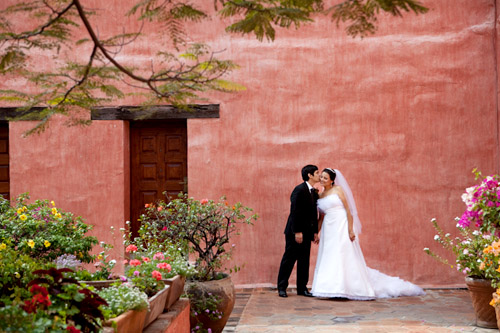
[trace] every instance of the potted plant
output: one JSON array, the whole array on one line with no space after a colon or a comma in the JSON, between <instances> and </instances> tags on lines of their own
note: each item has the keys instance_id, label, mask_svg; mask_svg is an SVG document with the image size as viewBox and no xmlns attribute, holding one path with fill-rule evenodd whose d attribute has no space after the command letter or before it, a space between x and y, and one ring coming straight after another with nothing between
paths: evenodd
<instances>
[{"instance_id":1,"label":"potted plant","mask_svg":"<svg viewBox=\"0 0 500 333\"><path fill-rule=\"evenodd\" d=\"M131 332L139 332L143 330L144 325L149 307L148 296L137 288L128 283L122 283L96 291L107 303L107 305L102 305L101 309L103 313L105 322L105 326L113 327L115 331L122 332L126 331Z\"/></svg>"},{"instance_id":2,"label":"potted plant","mask_svg":"<svg viewBox=\"0 0 500 333\"><path fill-rule=\"evenodd\" d=\"M195 267L189 263L186 253L186 247L183 241L178 239L174 241L165 238L161 231L153 220L148 222L143 222L138 232L139 236L131 239L131 234L129 230L122 229L126 252L129 258L146 258L150 261L143 267L150 267L150 271L155 268L160 272L162 282L169 286L167 298L165 305L165 310L169 310L172 305L177 301L183 292L186 277L192 276L197 273ZM126 264L130 264L130 260L126 260ZM131 269L127 272L136 272ZM142 261L134 262L136 265ZM130 225L129 220L125 224Z\"/></svg>"},{"instance_id":3,"label":"potted plant","mask_svg":"<svg viewBox=\"0 0 500 333\"><path fill-rule=\"evenodd\" d=\"M185 291L188 296L196 305L201 298L203 304L208 304L215 299L217 303L216 309L204 309L218 314L207 319L207 311L199 312L192 309L191 329L200 328L209 329L213 332L221 332L227 321L234 305L234 288L229 275L223 272L227 269L224 265L231 257L233 246L229 244L231 236L238 235L240 224L250 224L259 217L251 213L252 209L244 206L240 203L230 205L224 196L217 201L205 199L196 200L181 193L178 198L168 202L160 201L155 205L151 204L146 207L146 212L141 218L142 223L150 226L159 232L161 239L182 240L179 246L184 247L184 251L193 255L196 272L186 283ZM234 266L229 272L237 271L240 267Z\"/></svg>"},{"instance_id":4,"label":"potted plant","mask_svg":"<svg viewBox=\"0 0 500 333\"><path fill-rule=\"evenodd\" d=\"M500 196L499 175L484 177L480 184L467 188L462 198L467 207L461 218L456 218L459 236L453 238L449 233L444 233L435 219L431 220L437 233L434 239L446 249L451 251L455 258L456 269L466 275L466 283L470 292L476 314L476 325L483 327L493 328L497 327L496 315L492 308L487 305L491 299L491 296L500 280L498 262L495 255L494 246L499 241L498 232L500 225ZM436 259L453 267L447 260L426 247L424 251ZM475 170L476 179L481 178L481 173Z\"/></svg>"}]
</instances>

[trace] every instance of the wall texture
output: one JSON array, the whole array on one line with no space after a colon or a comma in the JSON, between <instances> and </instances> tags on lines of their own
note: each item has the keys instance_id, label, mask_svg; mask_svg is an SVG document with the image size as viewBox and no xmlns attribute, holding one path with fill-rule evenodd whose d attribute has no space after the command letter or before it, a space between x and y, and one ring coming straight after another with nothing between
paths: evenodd
<instances>
[{"instance_id":1,"label":"wall texture","mask_svg":"<svg viewBox=\"0 0 500 333\"><path fill-rule=\"evenodd\" d=\"M207 96L211 103L220 103L220 119L188 119L188 162L189 194L196 198L216 198L225 193L231 202L240 201L254 209L261 217L254 227L244 227L236 239L234 263L245 266L233 279L239 285L274 285L285 244L283 232L288 213L290 191L301 181L300 168L309 163L341 169L351 185L363 226L361 245L369 266L425 286L451 286L463 284L463 275L434 261L423 252L424 247L438 248L433 242L434 231L429 220L435 216L447 230L453 231L456 223L453 219L465 209L459 195L475 181L471 172L475 166L487 174L500 172L498 98L497 2L492 0L443 0L422 2L432 9L425 15L400 18L381 16L377 34L363 39L352 39L326 17L318 16L316 22L297 30L278 30L276 42L258 42L251 36L227 35L223 23L218 18L189 26L194 41L204 40L215 50L225 50L221 55L234 60L242 67L228 78L246 86L246 91L233 94L213 93ZM122 227L128 216L129 172L128 125L120 121L96 121L88 128L66 128L55 120L47 132L38 137L20 138L29 123L10 123L11 181L12 195L29 191L33 198L52 198L62 208L83 216L96 227L96 235L110 242L109 226ZM121 32L121 26L135 27L132 21L119 22L123 1L83 1L89 6L100 9L99 15L109 15L105 21L94 18L102 35L109 31ZM118 58L133 65L149 62L148 54L165 48L159 41L140 42L122 51ZM0 82L0 88L24 84L13 79ZM317 246L312 246L311 283ZM134 97L129 97L120 104L139 103Z\"/></svg>"}]
</instances>

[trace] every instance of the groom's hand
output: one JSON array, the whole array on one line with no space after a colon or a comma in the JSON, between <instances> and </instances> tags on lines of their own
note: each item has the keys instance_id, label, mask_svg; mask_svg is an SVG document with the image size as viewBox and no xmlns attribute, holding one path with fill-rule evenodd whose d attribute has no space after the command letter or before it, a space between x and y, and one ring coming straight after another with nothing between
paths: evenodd
<instances>
[{"instance_id":1,"label":"groom's hand","mask_svg":"<svg viewBox=\"0 0 500 333\"><path fill-rule=\"evenodd\" d=\"M317 233L315 233L314 236L314 243L317 244L319 243L319 238Z\"/></svg>"},{"instance_id":2,"label":"groom's hand","mask_svg":"<svg viewBox=\"0 0 500 333\"><path fill-rule=\"evenodd\" d=\"M301 244L303 241L303 235L300 231L299 233L295 233L295 241L299 244Z\"/></svg>"}]
</instances>

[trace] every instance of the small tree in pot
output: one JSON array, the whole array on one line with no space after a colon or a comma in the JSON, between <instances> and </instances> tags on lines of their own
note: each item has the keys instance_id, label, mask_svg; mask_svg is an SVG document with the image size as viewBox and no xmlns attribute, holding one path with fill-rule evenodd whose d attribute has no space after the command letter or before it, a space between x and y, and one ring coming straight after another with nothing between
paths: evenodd
<instances>
[{"instance_id":1,"label":"small tree in pot","mask_svg":"<svg viewBox=\"0 0 500 333\"><path fill-rule=\"evenodd\" d=\"M200 313L200 308L192 310L192 329L196 331L196 327L211 328L212 332L221 331L225 324L234 305L234 288L230 280L224 272L228 268L223 265L231 258L233 246L229 246L230 238L239 234L239 226L243 224L251 225L258 217L251 208L243 206L241 203L229 204L223 196L217 201L205 199L196 200L181 193L178 198L166 203L161 201L156 204L147 205L145 214L141 216L142 223L150 228L150 233L159 233L163 239L178 240L186 253L193 253L195 262L196 273L186 285L185 290L188 296L193 299L193 303L199 304L201 299L209 300L218 299L216 308L213 301L200 303L211 305ZM221 285L224 279L230 282L230 287ZM235 265L229 272L238 271L239 267ZM199 324L200 320L204 325Z\"/></svg>"}]
</instances>

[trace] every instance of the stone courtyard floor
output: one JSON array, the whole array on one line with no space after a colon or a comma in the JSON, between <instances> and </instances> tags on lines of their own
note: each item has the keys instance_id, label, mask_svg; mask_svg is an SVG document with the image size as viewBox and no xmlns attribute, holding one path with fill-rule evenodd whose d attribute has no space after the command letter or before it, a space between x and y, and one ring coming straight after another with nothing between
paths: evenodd
<instances>
[{"instance_id":1,"label":"stone courtyard floor","mask_svg":"<svg viewBox=\"0 0 500 333\"><path fill-rule=\"evenodd\" d=\"M382 299L371 301L355 301L322 299L297 296L294 291L288 291L288 298L279 298L275 289L255 289L251 290L237 290L235 307L223 333L236 332L244 333L251 332L312 332L316 333L329 332L450 332L498 332L498 329L486 329L475 326L475 318L470 297L466 289L426 289L426 295L418 297L404 297L392 299Z\"/></svg>"}]
</instances>

